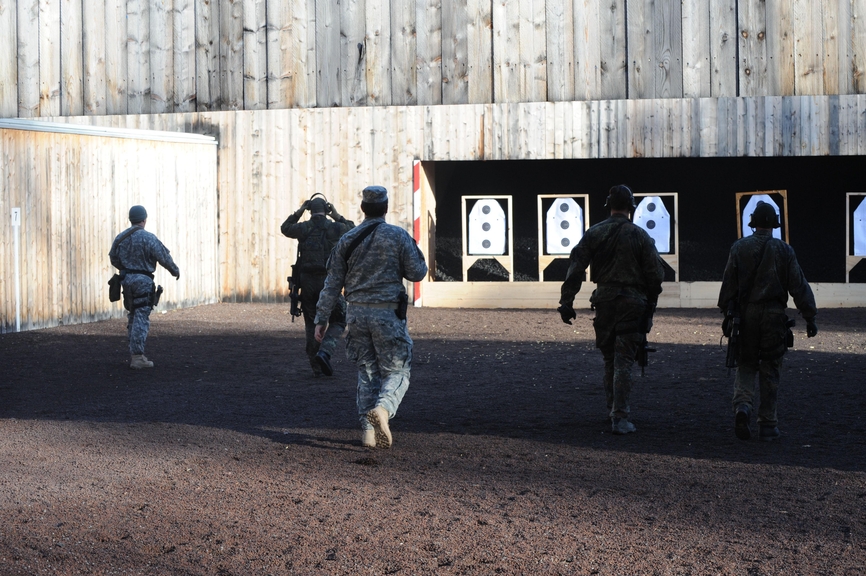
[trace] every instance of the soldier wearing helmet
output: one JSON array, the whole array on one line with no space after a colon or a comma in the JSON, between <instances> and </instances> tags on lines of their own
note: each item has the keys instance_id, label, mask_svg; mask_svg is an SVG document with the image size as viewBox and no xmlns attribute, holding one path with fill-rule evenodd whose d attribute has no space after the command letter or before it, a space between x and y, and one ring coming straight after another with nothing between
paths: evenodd
<instances>
[{"instance_id":1,"label":"soldier wearing helmet","mask_svg":"<svg viewBox=\"0 0 866 576\"><path fill-rule=\"evenodd\" d=\"M771 230L781 227L775 207L765 202L759 202L751 215L749 226L755 231L752 235L739 239L732 245L724 274L718 305L724 314L730 307L739 311L740 347L737 362L733 401L736 437L747 441L751 436L750 425L756 376L759 384L760 401L757 419L760 440L770 441L779 437L777 413L777 397L783 356L792 338L788 336L789 326L786 310L789 293L806 322L808 338L815 336L818 330L815 321L817 310L813 293L799 265L793 249L783 241L773 238Z\"/></svg>"}]
</instances>

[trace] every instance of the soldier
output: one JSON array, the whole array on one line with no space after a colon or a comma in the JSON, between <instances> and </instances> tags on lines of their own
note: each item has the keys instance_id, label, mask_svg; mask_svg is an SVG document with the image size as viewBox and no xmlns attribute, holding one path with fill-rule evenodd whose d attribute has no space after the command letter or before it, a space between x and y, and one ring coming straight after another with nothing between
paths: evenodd
<instances>
[{"instance_id":1,"label":"soldier","mask_svg":"<svg viewBox=\"0 0 866 576\"><path fill-rule=\"evenodd\" d=\"M149 329L149 317L158 297L153 280L157 262L179 281L180 273L168 250L155 235L144 230L147 222L147 212L143 206L135 205L129 209L129 220L132 225L116 237L109 253L111 264L118 269L121 280L124 307L128 312L127 328L131 357L130 368L136 369L153 368L153 363L144 355L145 343Z\"/></svg>"},{"instance_id":2,"label":"soldier","mask_svg":"<svg viewBox=\"0 0 866 576\"><path fill-rule=\"evenodd\" d=\"M573 308L574 298L581 288L585 269L591 264L591 280L598 284L591 297L591 302L596 312L593 322L596 336L596 346L601 350L604 361L604 385L613 434L635 433L636 427L629 421L630 411L629 401L632 384L631 370L639 348L652 324L652 317L661 289L664 273L660 258L652 240L644 230L630 221L629 214L635 207L632 191L626 185L617 185L610 189L605 206L610 206L610 217L589 228L570 254L570 264L565 281L562 286L559 312L563 321L568 324L577 316Z\"/></svg>"},{"instance_id":3,"label":"soldier","mask_svg":"<svg viewBox=\"0 0 866 576\"><path fill-rule=\"evenodd\" d=\"M756 374L760 390L760 403L757 419L760 440L771 441L779 437L777 414L777 395L783 356L792 342L788 342L788 320L785 312L789 293L806 322L808 338L814 337L818 331L815 321L817 310L813 293L799 265L794 251L788 244L772 237L772 230L780 226L774 206L760 201L751 215L749 227L754 229L754 234L740 239L732 245L724 274L718 305L724 314L732 300L737 305L740 315L739 333L740 341L733 400L735 416L735 435L742 440L748 440L751 435L750 425Z\"/></svg>"},{"instance_id":4,"label":"soldier","mask_svg":"<svg viewBox=\"0 0 866 576\"><path fill-rule=\"evenodd\" d=\"M327 271L326 264L331 251L341 236L354 227L354 223L340 215L334 207L323 198L316 197L303 203L300 209L288 217L281 227L282 235L297 239L299 256L294 272L295 276L294 280L300 288L301 306L304 316L306 339L306 351L315 378L323 374L330 377L333 373L330 358L346 326L346 304L342 295L338 298L329 319L329 328L321 343L315 339L315 316L316 304L324 284ZM304 222L297 222L306 210L310 211L310 219ZM325 216L329 216L335 221L329 222Z\"/></svg>"},{"instance_id":5,"label":"soldier","mask_svg":"<svg viewBox=\"0 0 866 576\"><path fill-rule=\"evenodd\" d=\"M362 431L362 444L367 447L390 448L393 441L388 419L393 418L409 385L413 343L407 329L405 312L408 299L402 280L421 281L428 271L424 256L411 236L403 228L385 223L384 217L388 209L388 191L380 186L370 186L363 190L361 209L366 216L363 223L340 239L328 263L328 275L317 306L315 335L321 341L324 336L328 320L344 287L348 306L347 356L358 366L357 405Z\"/></svg>"}]
</instances>

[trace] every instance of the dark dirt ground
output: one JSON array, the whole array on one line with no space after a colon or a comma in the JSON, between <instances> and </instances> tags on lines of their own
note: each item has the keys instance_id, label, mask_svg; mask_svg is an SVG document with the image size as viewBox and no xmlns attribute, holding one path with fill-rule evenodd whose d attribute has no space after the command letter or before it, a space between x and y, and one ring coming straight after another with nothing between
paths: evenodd
<instances>
[{"instance_id":1,"label":"dark dirt ground","mask_svg":"<svg viewBox=\"0 0 866 576\"><path fill-rule=\"evenodd\" d=\"M601 383L602 359L593 346L589 311L580 311L574 327L562 324L555 311L410 309L410 329L416 344L411 386L392 427L396 441L391 451L361 448L354 404L355 376L340 347L333 378L312 379L303 350L303 323L290 323L286 304L218 304L154 315L146 354L157 364L153 371L129 371L123 319L0 336L0 575L48 574L246 575L339 574L866 575L866 309L821 310L817 338L805 340L802 320L795 330L798 341L786 360L779 402L781 440L771 443L736 440L729 406L732 384L719 343L721 317L713 310L659 310L650 342L658 348L643 379L637 374L631 409L639 433L622 437L609 434Z\"/></svg>"}]
</instances>

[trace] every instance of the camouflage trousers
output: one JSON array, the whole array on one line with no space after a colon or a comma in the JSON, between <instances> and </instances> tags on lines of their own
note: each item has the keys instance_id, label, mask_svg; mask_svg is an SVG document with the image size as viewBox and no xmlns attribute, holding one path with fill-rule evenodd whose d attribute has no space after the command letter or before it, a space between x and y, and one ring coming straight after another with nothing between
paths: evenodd
<instances>
[{"instance_id":1,"label":"camouflage trousers","mask_svg":"<svg viewBox=\"0 0 866 576\"><path fill-rule=\"evenodd\" d=\"M777 304L759 304L749 303L741 319L740 337L741 346L735 380L734 393L732 404L735 411L739 405L745 405L752 409L756 385L756 376L760 402L757 419L757 423L769 426L777 426L777 400L783 357L787 350L784 342L787 331L785 308Z\"/></svg>"},{"instance_id":2,"label":"camouflage trousers","mask_svg":"<svg viewBox=\"0 0 866 576\"><path fill-rule=\"evenodd\" d=\"M646 304L640 300L619 296L614 301L596 303L596 316L593 321L596 337L596 346L601 350L604 361L604 375L603 380L607 403L610 417L628 417L630 413L630 396L633 382L632 375L632 367L635 361L637 352L643 341L643 335L640 331L640 324L646 311Z\"/></svg>"},{"instance_id":3,"label":"camouflage trousers","mask_svg":"<svg viewBox=\"0 0 866 576\"><path fill-rule=\"evenodd\" d=\"M336 348L338 342L346 327L346 303L343 297L339 298L331 314L323 340L320 344L315 338L315 320L316 310L315 306L318 298L317 292L314 299L311 298L311 305L305 298L302 303L305 326L306 352L314 372L318 373L320 369L314 360L320 350L331 356Z\"/></svg>"},{"instance_id":4,"label":"camouflage trousers","mask_svg":"<svg viewBox=\"0 0 866 576\"><path fill-rule=\"evenodd\" d=\"M145 343L148 335L150 323L149 317L152 311L152 307L148 306L142 306L127 313L128 318L127 331L128 329L129 349L131 355L143 355L145 350Z\"/></svg>"},{"instance_id":5,"label":"camouflage trousers","mask_svg":"<svg viewBox=\"0 0 866 576\"><path fill-rule=\"evenodd\" d=\"M358 367L357 400L358 417L362 428L367 429L371 427L364 416L377 405L386 409L390 417L394 417L409 385L413 345L405 321L397 318L394 310L373 308L350 304L348 311L347 357Z\"/></svg>"}]
</instances>

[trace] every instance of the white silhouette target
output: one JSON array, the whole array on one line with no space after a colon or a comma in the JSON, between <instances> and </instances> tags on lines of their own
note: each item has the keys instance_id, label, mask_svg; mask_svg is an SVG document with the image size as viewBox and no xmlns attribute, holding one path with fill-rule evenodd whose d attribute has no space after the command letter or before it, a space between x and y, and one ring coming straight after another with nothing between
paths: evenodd
<instances>
[{"instance_id":1,"label":"white silhouette target","mask_svg":"<svg viewBox=\"0 0 866 576\"><path fill-rule=\"evenodd\" d=\"M854 211L853 225L854 247L854 256L866 257L866 201L864 199Z\"/></svg>"},{"instance_id":2,"label":"white silhouette target","mask_svg":"<svg viewBox=\"0 0 866 576\"><path fill-rule=\"evenodd\" d=\"M751 196L742 213L742 235L744 238L753 234L753 230L749 226L752 214L757 207L758 202L762 201L772 206L780 220L780 211L778 206L774 200L767 194L756 194ZM781 228L775 228L772 232L772 236L778 239L782 238Z\"/></svg>"},{"instance_id":3,"label":"white silhouette target","mask_svg":"<svg viewBox=\"0 0 866 576\"><path fill-rule=\"evenodd\" d=\"M633 222L645 230L652 239L658 252L664 254L671 252L671 219L670 214L659 196L646 196L640 202L634 212Z\"/></svg>"},{"instance_id":4,"label":"white silhouette target","mask_svg":"<svg viewBox=\"0 0 866 576\"><path fill-rule=\"evenodd\" d=\"M571 198L556 198L546 214L546 240L545 245L547 254L570 254L571 250L582 239L584 222L583 209Z\"/></svg>"},{"instance_id":5,"label":"white silhouette target","mask_svg":"<svg viewBox=\"0 0 866 576\"><path fill-rule=\"evenodd\" d=\"M498 202L494 199L485 198L477 201L470 212L469 216L468 239L468 254L473 255L504 255L506 250L506 219L504 211Z\"/></svg>"}]
</instances>

